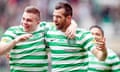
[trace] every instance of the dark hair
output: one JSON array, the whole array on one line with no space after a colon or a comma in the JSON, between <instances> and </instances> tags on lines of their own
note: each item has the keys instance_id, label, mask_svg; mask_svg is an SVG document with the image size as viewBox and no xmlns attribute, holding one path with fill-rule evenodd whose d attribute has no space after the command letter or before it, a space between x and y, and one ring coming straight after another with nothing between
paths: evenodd
<instances>
[{"instance_id":1,"label":"dark hair","mask_svg":"<svg viewBox=\"0 0 120 72\"><path fill-rule=\"evenodd\" d=\"M57 4L55 8L56 10L59 9L64 8L65 10L64 16L70 16L68 15L72 16L72 8L70 4L63 2L61 2Z\"/></svg>"},{"instance_id":2,"label":"dark hair","mask_svg":"<svg viewBox=\"0 0 120 72\"><path fill-rule=\"evenodd\" d=\"M40 20L40 13L39 9L35 8L37 7L31 6L27 6L24 11L28 13L32 13L37 15Z\"/></svg>"},{"instance_id":3,"label":"dark hair","mask_svg":"<svg viewBox=\"0 0 120 72\"><path fill-rule=\"evenodd\" d=\"M94 29L92 28L97 28L101 31L102 35L103 36L104 36L104 32L102 28L101 27L97 25L94 25L90 27L89 30Z\"/></svg>"}]
</instances>

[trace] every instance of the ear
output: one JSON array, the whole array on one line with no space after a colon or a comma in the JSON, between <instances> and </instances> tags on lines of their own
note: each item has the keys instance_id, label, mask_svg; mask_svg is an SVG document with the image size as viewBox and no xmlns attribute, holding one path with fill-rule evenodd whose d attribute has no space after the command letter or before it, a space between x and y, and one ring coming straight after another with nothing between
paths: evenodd
<instances>
[{"instance_id":1,"label":"ear","mask_svg":"<svg viewBox=\"0 0 120 72\"><path fill-rule=\"evenodd\" d=\"M72 17L71 16L67 16L67 18L66 18L68 22L70 21L71 23Z\"/></svg>"},{"instance_id":2,"label":"ear","mask_svg":"<svg viewBox=\"0 0 120 72\"><path fill-rule=\"evenodd\" d=\"M104 36L103 39L104 43L106 40L106 38Z\"/></svg>"},{"instance_id":3,"label":"ear","mask_svg":"<svg viewBox=\"0 0 120 72\"><path fill-rule=\"evenodd\" d=\"M70 20L73 18L71 16L67 16L67 19Z\"/></svg>"},{"instance_id":4,"label":"ear","mask_svg":"<svg viewBox=\"0 0 120 72\"><path fill-rule=\"evenodd\" d=\"M40 24L40 20L36 23L39 24Z\"/></svg>"}]
</instances>

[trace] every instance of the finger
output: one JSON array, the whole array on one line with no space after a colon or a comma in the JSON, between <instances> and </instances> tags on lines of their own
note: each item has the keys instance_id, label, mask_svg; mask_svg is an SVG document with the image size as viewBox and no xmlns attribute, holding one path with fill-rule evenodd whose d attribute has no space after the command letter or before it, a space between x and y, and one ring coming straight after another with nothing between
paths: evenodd
<instances>
[{"instance_id":1,"label":"finger","mask_svg":"<svg viewBox=\"0 0 120 72\"><path fill-rule=\"evenodd\" d=\"M27 37L31 37L33 35L31 34L26 34Z\"/></svg>"},{"instance_id":2,"label":"finger","mask_svg":"<svg viewBox=\"0 0 120 72\"><path fill-rule=\"evenodd\" d=\"M103 48L97 47L97 49L103 51L105 49Z\"/></svg>"},{"instance_id":3,"label":"finger","mask_svg":"<svg viewBox=\"0 0 120 72\"><path fill-rule=\"evenodd\" d=\"M71 34L70 37L72 39L76 36L73 34Z\"/></svg>"},{"instance_id":4,"label":"finger","mask_svg":"<svg viewBox=\"0 0 120 72\"><path fill-rule=\"evenodd\" d=\"M71 40L72 39L75 37L75 32L69 32L68 36Z\"/></svg>"},{"instance_id":5,"label":"finger","mask_svg":"<svg viewBox=\"0 0 120 72\"><path fill-rule=\"evenodd\" d=\"M28 39L33 35L31 34L27 34L23 35L23 36L21 40L24 41Z\"/></svg>"},{"instance_id":6,"label":"finger","mask_svg":"<svg viewBox=\"0 0 120 72\"><path fill-rule=\"evenodd\" d=\"M32 34L27 34L23 37L26 39L30 38L31 36L32 38Z\"/></svg>"}]
</instances>

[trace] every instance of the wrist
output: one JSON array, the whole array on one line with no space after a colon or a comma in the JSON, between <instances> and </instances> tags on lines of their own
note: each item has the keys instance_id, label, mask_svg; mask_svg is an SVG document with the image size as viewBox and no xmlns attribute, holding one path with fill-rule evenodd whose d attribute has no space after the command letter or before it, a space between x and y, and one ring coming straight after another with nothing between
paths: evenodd
<instances>
[{"instance_id":1,"label":"wrist","mask_svg":"<svg viewBox=\"0 0 120 72\"><path fill-rule=\"evenodd\" d=\"M13 41L14 44L17 44L18 42L17 38L16 40L15 38Z\"/></svg>"}]
</instances>

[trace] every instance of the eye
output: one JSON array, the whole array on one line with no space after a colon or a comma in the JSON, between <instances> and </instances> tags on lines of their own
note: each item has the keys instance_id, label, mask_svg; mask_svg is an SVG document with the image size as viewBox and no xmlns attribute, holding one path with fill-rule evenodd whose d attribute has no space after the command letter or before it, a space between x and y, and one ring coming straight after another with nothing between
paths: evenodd
<instances>
[{"instance_id":1,"label":"eye","mask_svg":"<svg viewBox=\"0 0 120 72\"><path fill-rule=\"evenodd\" d=\"M25 20L24 16L22 19L23 20Z\"/></svg>"},{"instance_id":2,"label":"eye","mask_svg":"<svg viewBox=\"0 0 120 72\"><path fill-rule=\"evenodd\" d=\"M100 34L98 33L95 34L98 36L100 36Z\"/></svg>"},{"instance_id":3,"label":"eye","mask_svg":"<svg viewBox=\"0 0 120 72\"><path fill-rule=\"evenodd\" d=\"M32 20L31 19L27 19L28 22L32 22Z\"/></svg>"}]
</instances>

